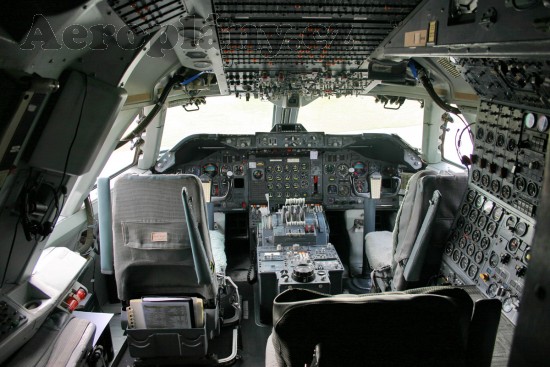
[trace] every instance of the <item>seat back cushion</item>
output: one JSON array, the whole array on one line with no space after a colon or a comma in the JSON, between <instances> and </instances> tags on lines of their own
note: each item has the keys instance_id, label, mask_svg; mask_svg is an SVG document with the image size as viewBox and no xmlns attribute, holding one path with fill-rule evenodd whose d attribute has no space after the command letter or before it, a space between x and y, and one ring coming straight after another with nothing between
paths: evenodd
<instances>
[{"instance_id":1,"label":"seat back cushion","mask_svg":"<svg viewBox=\"0 0 550 367\"><path fill-rule=\"evenodd\" d=\"M204 197L200 180L192 175L126 175L119 178L114 185L112 201L113 210L114 258L118 296L123 301L150 295L170 295L193 294L209 299L215 297L216 284L198 285L182 199L182 188L186 187L192 204L191 214L200 235L210 269L214 272L215 265L210 244Z\"/></svg>"},{"instance_id":2,"label":"seat back cushion","mask_svg":"<svg viewBox=\"0 0 550 367\"><path fill-rule=\"evenodd\" d=\"M463 366L466 358L468 324L472 313L472 301L462 289L447 288L446 292L428 291L428 293L412 294L394 292L385 294L328 296L307 290L296 289L282 293L275 299L274 310L274 325L272 341L276 357L280 366L302 366L311 362L313 350L318 343L321 348L321 361L323 366L360 366L364 365L389 366Z\"/></svg>"}]
</instances>

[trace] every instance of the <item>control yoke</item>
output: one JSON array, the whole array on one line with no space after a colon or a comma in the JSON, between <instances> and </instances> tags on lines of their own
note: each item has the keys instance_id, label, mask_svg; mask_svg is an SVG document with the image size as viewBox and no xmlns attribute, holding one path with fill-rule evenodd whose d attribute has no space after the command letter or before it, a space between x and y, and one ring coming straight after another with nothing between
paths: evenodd
<instances>
[{"instance_id":1,"label":"control yoke","mask_svg":"<svg viewBox=\"0 0 550 367\"><path fill-rule=\"evenodd\" d=\"M231 196L231 193L233 185L233 181L234 175L232 171L228 171L227 173L228 185L227 192L222 196L211 196L211 202L219 202L224 201Z\"/></svg>"},{"instance_id":2,"label":"control yoke","mask_svg":"<svg viewBox=\"0 0 550 367\"><path fill-rule=\"evenodd\" d=\"M395 187L395 191L391 192L386 192L382 193L381 188L382 190L382 175L378 172L374 172L369 175L369 192L358 192L355 183L356 177L353 173L354 169L350 167L350 176L351 190L354 195L358 197L367 198L371 198L371 193L373 199L378 199L382 197L392 197L398 195L400 191L401 185L401 178L396 176L392 177L392 187Z\"/></svg>"}]
</instances>

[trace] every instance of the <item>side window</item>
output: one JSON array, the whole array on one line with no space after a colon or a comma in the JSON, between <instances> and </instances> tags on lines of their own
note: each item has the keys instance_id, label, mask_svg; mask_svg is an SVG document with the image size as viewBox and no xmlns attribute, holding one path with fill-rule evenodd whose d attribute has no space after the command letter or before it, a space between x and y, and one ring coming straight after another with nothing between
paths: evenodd
<instances>
[{"instance_id":1,"label":"side window","mask_svg":"<svg viewBox=\"0 0 550 367\"><path fill-rule=\"evenodd\" d=\"M442 155L443 159L455 164L462 166L461 157L465 155L470 156L473 151L473 141L474 137L472 128L473 124L469 123L462 115L455 115L446 113L444 117L446 121L441 128L444 129L443 138Z\"/></svg>"},{"instance_id":2,"label":"side window","mask_svg":"<svg viewBox=\"0 0 550 367\"><path fill-rule=\"evenodd\" d=\"M130 142L123 146L118 149L114 150L111 154L105 166L99 175L99 177L106 177L115 175L119 172L130 166L134 163L136 153L136 149L132 149L132 143ZM125 136L131 132L132 130L136 128L139 117L139 115L130 125L124 133L123 136Z\"/></svg>"}]
</instances>

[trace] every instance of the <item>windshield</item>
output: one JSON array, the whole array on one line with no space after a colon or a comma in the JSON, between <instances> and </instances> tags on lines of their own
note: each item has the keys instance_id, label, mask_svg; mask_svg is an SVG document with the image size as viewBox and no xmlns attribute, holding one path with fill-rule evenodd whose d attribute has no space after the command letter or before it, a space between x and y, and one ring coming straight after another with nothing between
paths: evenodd
<instances>
[{"instance_id":1,"label":"windshield","mask_svg":"<svg viewBox=\"0 0 550 367\"><path fill-rule=\"evenodd\" d=\"M385 109L383 105L375 102L374 96L360 97L320 98L301 108L298 115L298 123L303 124L308 131L324 132L330 134L387 133L396 134L412 146L421 149L422 134L423 109L418 101L406 101L399 110ZM189 135L201 133L226 134L252 134L263 131L270 131L273 111L273 104L268 101L263 101L255 99L248 101L231 96L207 98L207 105L201 105L199 111L193 112L187 112L181 107L168 108L161 146L162 150L170 149L182 139Z\"/></svg>"}]
</instances>

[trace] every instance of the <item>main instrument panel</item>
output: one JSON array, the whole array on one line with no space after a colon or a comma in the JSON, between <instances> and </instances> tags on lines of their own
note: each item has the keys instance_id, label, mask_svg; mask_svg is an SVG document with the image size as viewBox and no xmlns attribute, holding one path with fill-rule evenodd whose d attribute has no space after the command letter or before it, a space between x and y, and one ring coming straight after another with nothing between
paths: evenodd
<instances>
[{"instance_id":1,"label":"main instrument panel","mask_svg":"<svg viewBox=\"0 0 550 367\"><path fill-rule=\"evenodd\" d=\"M258 133L254 135L195 135L185 139L159 159L155 167L156 173L185 173L197 175L202 181L211 183L211 195L218 210L232 210L246 208L250 205L279 205L292 198L303 198L309 203L322 204L328 209L362 208L363 202L361 195L368 192L368 176L374 172L380 172L383 178L382 191L386 194L392 194L400 190L400 176L402 172L413 172L424 167L419 155L397 136L384 134L336 135L293 131L287 132ZM398 207L398 199L389 195L378 202L380 206Z\"/></svg>"}]
</instances>

